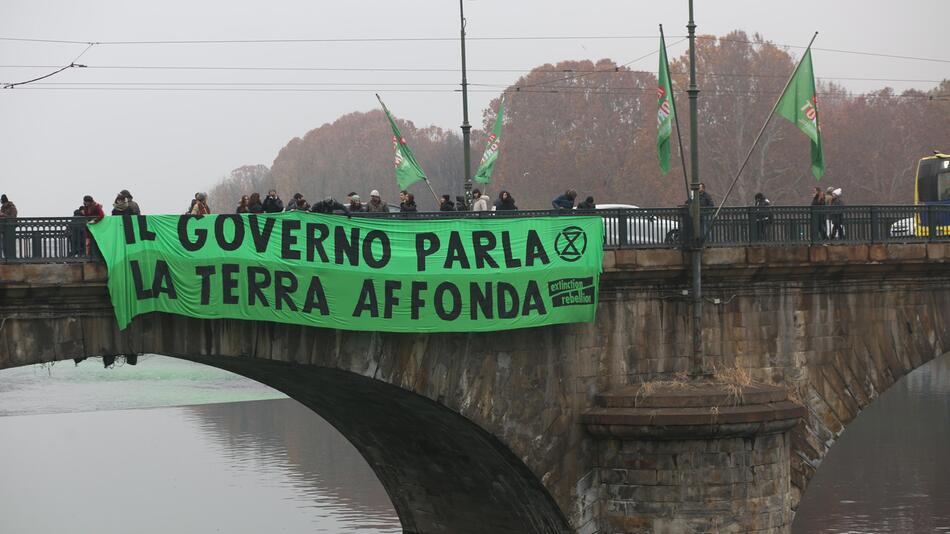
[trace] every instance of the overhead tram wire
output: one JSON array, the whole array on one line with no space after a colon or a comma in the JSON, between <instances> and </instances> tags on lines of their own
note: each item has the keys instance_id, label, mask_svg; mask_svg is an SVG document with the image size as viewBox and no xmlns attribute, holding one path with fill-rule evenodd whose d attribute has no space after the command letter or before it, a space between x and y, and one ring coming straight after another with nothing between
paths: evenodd
<instances>
[{"instance_id":1,"label":"overhead tram wire","mask_svg":"<svg viewBox=\"0 0 950 534\"><path fill-rule=\"evenodd\" d=\"M188 45L211 44L250 44L313 43L410 42L449 42L458 40L459 36L447 36L443 37L389 37L343 38L269 39L194 40L141 40L91 41L52 39L9 37L0 37L0 41L17 42L117 46L142 45ZM659 35L589 35L585 36L575 35L554 35L550 36L505 36L465 37L469 41L530 41L559 40L621 40L658 39ZM814 47L811 49L826 52L869 56L896 59L945 63L950 63L950 59L932 58L853 50ZM697 40L711 40L756 45L770 44L777 47L797 49L804 49L804 46L767 41L763 42L707 36L696 36ZM668 37L686 39L684 35Z\"/></svg>"},{"instance_id":2,"label":"overhead tram wire","mask_svg":"<svg viewBox=\"0 0 950 534\"><path fill-rule=\"evenodd\" d=\"M75 68L84 68L87 66L85 65L75 63L92 48L97 43L87 43L87 47L67 65L61 67L54 71L42 76L19 82L8 83L3 85L3 89L12 89L16 87L25 85L54 76L68 69Z\"/></svg>"},{"instance_id":3,"label":"overhead tram wire","mask_svg":"<svg viewBox=\"0 0 950 534\"><path fill-rule=\"evenodd\" d=\"M187 45L210 44L268 44L321 43L361 43L384 42L450 42L459 40L459 36L445 37L379 37L357 38L315 38L287 39L243 39L221 40L137 40L115 41L94 41L95 44L107 46L132 45ZM533 41L556 40L618 40L657 39L659 35L593 35L589 36L565 35L557 36L504 36L466 37L466 40L481 41ZM0 41L44 43L69 44L93 44L89 41L4 37L0 37Z\"/></svg>"},{"instance_id":4,"label":"overhead tram wire","mask_svg":"<svg viewBox=\"0 0 950 534\"><path fill-rule=\"evenodd\" d=\"M950 63L950 59L933 58L888 54L872 52L826 48L812 47L813 50L835 53L858 55L896 59L946 63ZM798 45L794 45L764 41L760 42L756 41L723 38L706 36L697 36L696 40L713 40L721 42L728 42L741 44L762 45L771 45L777 47L797 49L805 49L806 47Z\"/></svg>"},{"instance_id":5,"label":"overhead tram wire","mask_svg":"<svg viewBox=\"0 0 950 534\"><path fill-rule=\"evenodd\" d=\"M92 87L86 86L76 87L67 85L52 87L34 84L21 90L46 91L89 91L162 92L240 92L265 93L269 92L292 93L337 93L376 92L376 89L362 88L317 88L295 87L168 87ZM526 94L572 94L618 96L628 96L636 92L653 94L655 89L636 87L625 88L623 91L613 90L606 91L573 87L566 88L532 88L519 91L514 89L501 90L481 89L474 89L469 92L487 93ZM779 92L753 91L705 91L705 94L715 96L746 96L777 95ZM458 93L461 89L426 89L422 88L402 89L386 89L390 92L409 93L434 93L451 94ZM950 95L890 95L884 98L896 98L933 101L943 101L950 100ZM855 95L830 93L818 93L826 100L854 99L873 95L859 94Z\"/></svg>"},{"instance_id":6,"label":"overhead tram wire","mask_svg":"<svg viewBox=\"0 0 950 534\"><path fill-rule=\"evenodd\" d=\"M457 73L460 69L454 68L397 68L323 67L260 67L238 66L161 66L139 65L84 65L87 70L142 70L243 71L285 71L289 72L300 71L329 72L408 72ZM580 69L561 69L469 68L469 72L494 73L543 73L572 74L564 79L574 79L574 74L656 74L652 71L642 70L619 70L622 66L609 69L584 70ZM816 77L822 80L867 81L920 83L939 83L944 80L929 79L869 78L828 75ZM705 73L701 76L713 77L762 78L786 78L787 75L728 73ZM38 69L59 68L59 65L0 65L0 68L22 69L33 68ZM681 71L671 71L672 74L686 74ZM473 86L485 84L469 83Z\"/></svg>"}]
</instances>

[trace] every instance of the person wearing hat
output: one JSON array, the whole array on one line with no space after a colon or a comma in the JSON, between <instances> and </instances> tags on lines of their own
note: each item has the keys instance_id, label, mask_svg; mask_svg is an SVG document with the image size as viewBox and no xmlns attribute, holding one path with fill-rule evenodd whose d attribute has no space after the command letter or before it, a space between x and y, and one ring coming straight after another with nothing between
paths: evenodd
<instances>
[{"instance_id":1,"label":"person wearing hat","mask_svg":"<svg viewBox=\"0 0 950 534\"><path fill-rule=\"evenodd\" d=\"M358 193L349 195L350 202L347 208L347 213L354 213L365 212L366 210Z\"/></svg>"},{"instance_id":2,"label":"person wearing hat","mask_svg":"<svg viewBox=\"0 0 950 534\"><path fill-rule=\"evenodd\" d=\"M371 212L388 212L388 205L385 201L381 200L380 194L378 190L372 190L370 194L370 201L366 205L366 211Z\"/></svg>"},{"instance_id":3,"label":"person wearing hat","mask_svg":"<svg viewBox=\"0 0 950 534\"><path fill-rule=\"evenodd\" d=\"M133 196L127 189L123 189L119 194L121 196L125 199L127 205L127 209L130 215L140 215L141 213L139 205L133 200Z\"/></svg>"},{"instance_id":4,"label":"person wearing hat","mask_svg":"<svg viewBox=\"0 0 950 534\"><path fill-rule=\"evenodd\" d=\"M830 197L830 201L825 202L833 208L829 219L832 226L830 235L830 239L840 238L844 240L845 236L843 222L844 216L843 211L844 203L841 197L842 192L841 188L834 189L829 186L826 198Z\"/></svg>"}]
</instances>

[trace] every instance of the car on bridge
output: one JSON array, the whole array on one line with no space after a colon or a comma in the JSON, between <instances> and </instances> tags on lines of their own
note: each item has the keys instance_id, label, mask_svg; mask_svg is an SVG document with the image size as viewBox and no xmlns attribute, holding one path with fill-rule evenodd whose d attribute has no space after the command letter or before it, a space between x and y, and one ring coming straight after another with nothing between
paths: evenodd
<instances>
[{"instance_id":1,"label":"car on bridge","mask_svg":"<svg viewBox=\"0 0 950 534\"><path fill-rule=\"evenodd\" d=\"M619 204L596 204L596 211L605 211L601 215L604 221L605 233L605 245L609 246L632 245L672 245L680 242L680 232L677 221L672 210L669 218L658 216L635 205ZM621 232L626 225L626 232ZM639 214L637 210L642 210Z\"/></svg>"}]
</instances>

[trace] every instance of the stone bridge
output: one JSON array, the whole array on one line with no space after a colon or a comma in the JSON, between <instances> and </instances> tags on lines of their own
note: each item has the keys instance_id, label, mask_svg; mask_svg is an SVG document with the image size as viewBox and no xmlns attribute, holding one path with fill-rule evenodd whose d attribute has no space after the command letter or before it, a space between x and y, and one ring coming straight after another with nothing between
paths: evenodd
<instances>
[{"instance_id":1,"label":"stone bridge","mask_svg":"<svg viewBox=\"0 0 950 534\"><path fill-rule=\"evenodd\" d=\"M233 371L285 392L326 419L357 447L387 489L406 533L620 532L788 532L803 490L837 437L855 417L899 377L950 349L950 244L717 248L704 252L704 339L709 364L722 375L780 388L749 385L732 399L711 398L712 408L695 409L674 398L649 397L648 385L676 377L687 369L690 346L689 257L676 250L607 250L596 322L483 334L390 334L353 332L231 320L200 320L156 313L137 318L127 331L118 331L106 290L105 266L95 263L0 264L0 368L87 357L161 353Z\"/></svg>"}]
</instances>

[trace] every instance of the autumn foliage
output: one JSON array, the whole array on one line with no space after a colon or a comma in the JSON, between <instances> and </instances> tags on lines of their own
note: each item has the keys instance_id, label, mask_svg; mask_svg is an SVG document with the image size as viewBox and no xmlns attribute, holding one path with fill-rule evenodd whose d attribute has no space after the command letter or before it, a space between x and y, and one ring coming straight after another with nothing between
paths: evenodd
<instances>
[{"instance_id":1,"label":"autumn foliage","mask_svg":"<svg viewBox=\"0 0 950 534\"><path fill-rule=\"evenodd\" d=\"M648 206L680 205L686 196L677 142L673 142L670 174L661 177L656 154L656 73L635 71L606 59L598 61L568 61L536 67L508 88L503 143L490 188L492 196L503 188L511 192L521 208L550 208L550 199L569 188L577 189L581 198L592 195L598 203L621 203ZM813 185L842 187L849 204L911 203L913 198L912 186L915 161L935 150L950 151L950 80L927 92L913 90L898 94L889 88L855 96L836 84L819 83L819 109L827 169L820 184L810 174L808 139L780 116L772 119L728 203L745 206L759 190L777 204L807 204ZM699 99L700 177L717 202L723 196L799 58L759 37L735 31L719 39L708 35L696 40ZM210 191L216 211L229 211L242 193L276 187L286 197L299 190L312 202L331 195L339 199L351 190L364 194L378 188L386 199L396 199L390 127L381 111L351 113L292 140L281 150L269 171L263 166L242 167ZM462 194L462 149L459 135L437 127L417 128L410 122L399 120L401 130L438 193ZM688 146L687 62L685 57L670 60L682 142ZM499 101L495 98L483 114L483 131L473 131L472 160L478 162ZM423 209L435 209L435 203L422 183L413 187ZM816 76L821 77L820 57L815 58ZM257 169L253 181L245 176L247 169Z\"/></svg>"}]
</instances>

